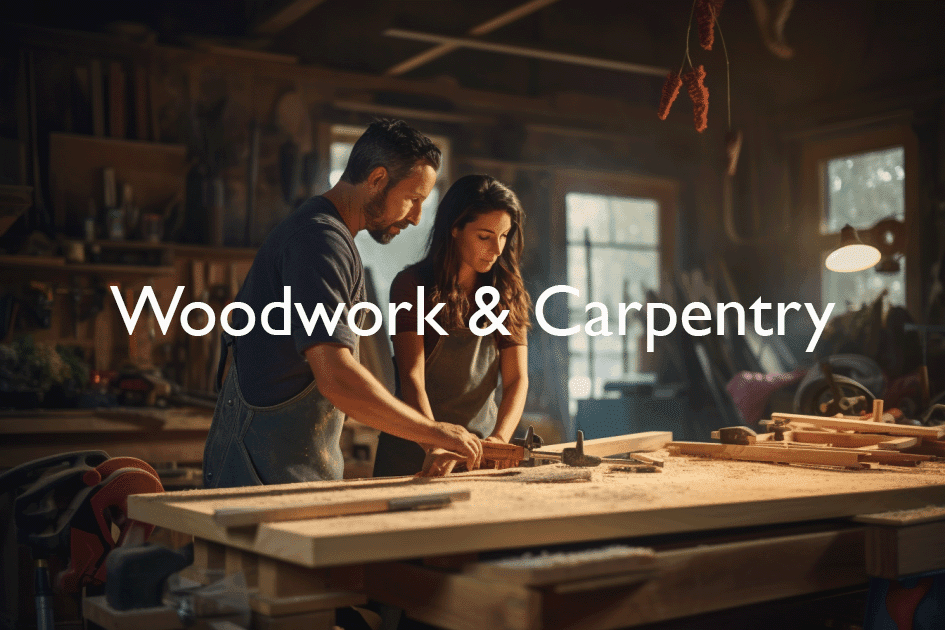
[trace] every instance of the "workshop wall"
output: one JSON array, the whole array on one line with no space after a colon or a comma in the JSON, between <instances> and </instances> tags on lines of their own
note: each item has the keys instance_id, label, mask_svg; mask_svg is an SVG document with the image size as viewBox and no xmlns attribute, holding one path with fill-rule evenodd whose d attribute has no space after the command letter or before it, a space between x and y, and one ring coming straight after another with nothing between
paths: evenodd
<instances>
[{"instance_id":1,"label":"workshop wall","mask_svg":"<svg viewBox=\"0 0 945 630\"><path fill-rule=\"evenodd\" d=\"M512 58L496 73L495 57L486 57L490 72L473 72L442 57L412 78L387 77L366 61L343 70L307 65L306 55L333 44L327 28L358 8L332 3L336 22L307 17L288 28L270 51L238 49L195 38L186 45L156 45L152 36L108 35L6 25L0 72L5 107L0 109L0 136L19 139L22 158L10 181L40 183L42 204L12 227L0 244L15 255L35 230L81 239L86 206L56 206L55 173L48 172L50 134L68 133L107 139L127 139L184 147L188 173L180 190L169 190L163 203L150 209L165 214L163 241L215 247L216 256L201 248L174 248L171 271L152 282L163 306L179 283L188 287L184 302L212 294L221 302L236 292L253 250L299 199L325 189L328 133L332 124L366 125L374 116L395 116L452 141L453 176L486 171L513 185L522 197L528 217L524 272L533 297L549 286L563 282L563 252L549 246L560 206L553 197L555 176L563 170L627 174L679 183L673 270L698 268L717 280L720 266L728 268L743 301L819 301L820 285L818 216L802 199L800 156L807 138L858 133L896 120L910 126L918 139L920 162L916 215L918 308L926 309L942 233L940 210L945 152L941 57L930 35L945 29L940 3L918 3L906 13L891 2L798 3L788 21L787 38L795 53L790 60L774 56L747 3L729 3L723 16L730 63L732 128L742 130L744 141L735 177L726 178L727 85L724 55L693 50L694 63L705 63L711 100L709 129L699 135L692 127L690 104L683 93L665 122L654 117L662 80L650 77L615 75ZM510 35L544 40L551 47L580 47L582 29L599 31L592 45L601 57L636 56L675 67L681 55L689 3L633 7L633 13L609 21L596 5L561 4L561 9L511 27ZM213 343L185 337L175 321L169 334L129 344L109 296L101 312L74 329L64 281L58 278L49 330L33 325L37 340L70 340L85 348L110 339L108 350L99 349L96 366L104 370L130 358L174 367L179 377L199 389L208 389ZM530 410L561 417L567 347L538 335L532 337ZM286 125L285 106L302 103L305 126ZM384 45L397 53L403 43L361 41L363 60ZM297 151L304 167L285 173L285 151ZM839 24L850 44L837 56L836 34ZM108 92L122 79L128 87L120 96ZM85 278L80 289L94 292L97 287ZM139 287L147 273L125 283Z\"/></svg>"}]
</instances>

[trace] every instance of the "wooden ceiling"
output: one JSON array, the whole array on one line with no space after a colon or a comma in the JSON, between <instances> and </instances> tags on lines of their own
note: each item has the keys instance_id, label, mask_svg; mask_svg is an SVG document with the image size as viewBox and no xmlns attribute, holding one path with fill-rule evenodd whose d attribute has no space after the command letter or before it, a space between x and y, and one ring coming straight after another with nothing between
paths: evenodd
<instances>
[{"instance_id":1,"label":"wooden ceiling","mask_svg":"<svg viewBox=\"0 0 945 630\"><path fill-rule=\"evenodd\" d=\"M642 74L465 47L438 49L436 44L391 37L385 32L395 29L523 48L532 53L550 52L659 68L678 67L682 58L691 0L631 0L618 3L611 0L281 0L168 0L161 2L78 0L64 4L54 0L36 0L6 8L9 21L97 31L118 20L147 24L162 43L190 45L196 37L298 57L301 63L375 75L392 75L457 83L467 87L517 95L544 96L573 92L637 103L657 103L663 79L658 73ZM780 107L838 97L843 94L945 74L945 2L845 1L798 0L785 23L784 38L796 51L792 60L779 59L765 47L750 2L757 1L774 11L782 0L728 0L719 16L731 60L733 91L753 106ZM718 41L711 53L698 48L693 27L692 59L707 66L709 88L724 90L725 59Z\"/></svg>"}]
</instances>

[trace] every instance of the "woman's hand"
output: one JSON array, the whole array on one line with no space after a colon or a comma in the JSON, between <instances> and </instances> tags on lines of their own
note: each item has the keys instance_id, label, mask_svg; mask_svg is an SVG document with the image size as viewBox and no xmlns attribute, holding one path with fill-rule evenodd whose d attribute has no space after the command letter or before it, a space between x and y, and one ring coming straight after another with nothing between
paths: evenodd
<instances>
[{"instance_id":1,"label":"woman's hand","mask_svg":"<svg viewBox=\"0 0 945 630\"><path fill-rule=\"evenodd\" d=\"M465 458L460 454L441 448L434 448L427 452L421 472L417 473L415 477L440 477L448 475L453 469L457 463L464 461Z\"/></svg>"}]
</instances>

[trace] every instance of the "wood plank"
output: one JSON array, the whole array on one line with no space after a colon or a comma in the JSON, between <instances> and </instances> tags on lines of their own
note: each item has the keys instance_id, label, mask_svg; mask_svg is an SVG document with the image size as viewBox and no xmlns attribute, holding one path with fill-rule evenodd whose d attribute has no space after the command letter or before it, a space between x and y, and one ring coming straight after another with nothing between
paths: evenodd
<instances>
[{"instance_id":1,"label":"wood plank","mask_svg":"<svg viewBox=\"0 0 945 630\"><path fill-rule=\"evenodd\" d=\"M871 421L853 420L785 413L774 413L771 418L777 420L797 421L823 427L865 433L877 433L901 436L909 436L935 439L939 439L945 436L945 427L923 427L883 423L876 423Z\"/></svg>"},{"instance_id":2,"label":"wood plank","mask_svg":"<svg viewBox=\"0 0 945 630\"><path fill-rule=\"evenodd\" d=\"M105 595L84 598L82 604L82 613L84 618L108 630L175 630L185 628L175 609L167 606L121 611L113 609L107 602Z\"/></svg>"},{"instance_id":3,"label":"wood plank","mask_svg":"<svg viewBox=\"0 0 945 630\"><path fill-rule=\"evenodd\" d=\"M613 437L584 440L584 454L602 457L625 453L641 451L646 452L658 450L672 440L672 433L663 431L650 431ZM566 448L572 448L576 447L576 442L570 442L543 446L539 450L545 452L561 453Z\"/></svg>"},{"instance_id":4,"label":"wood plank","mask_svg":"<svg viewBox=\"0 0 945 630\"><path fill-rule=\"evenodd\" d=\"M222 508L214 512L213 517L216 522L225 527L243 527L263 523L322 518L403 510L422 509L445 506L457 501L468 501L470 497L469 491L455 491L457 492L438 493L418 496L414 495L401 496L319 505L303 504L275 507Z\"/></svg>"},{"instance_id":5,"label":"wood plank","mask_svg":"<svg viewBox=\"0 0 945 630\"><path fill-rule=\"evenodd\" d=\"M919 444L914 447L909 448L907 452L931 455L941 458L945 458L945 441L923 439Z\"/></svg>"},{"instance_id":6,"label":"wood plank","mask_svg":"<svg viewBox=\"0 0 945 630\"><path fill-rule=\"evenodd\" d=\"M931 505L921 508L898 511L859 515L852 519L856 522L870 524L897 526L913 525L941 520L945 520L945 506L935 506Z\"/></svg>"},{"instance_id":7,"label":"wood plank","mask_svg":"<svg viewBox=\"0 0 945 630\"><path fill-rule=\"evenodd\" d=\"M868 573L872 576L890 579L896 579L915 574L945 569L945 546L942 542L945 538L945 519L903 527L895 527L876 525L867 528L866 541L866 564Z\"/></svg>"},{"instance_id":8,"label":"wood plank","mask_svg":"<svg viewBox=\"0 0 945 630\"><path fill-rule=\"evenodd\" d=\"M242 573L248 588L256 588L258 581L258 556L254 554L231 547L225 548L225 560L224 564L226 576L238 573Z\"/></svg>"},{"instance_id":9,"label":"wood plank","mask_svg":"<svg viewBox=\"0 0 945 630\"><path fill-rule=\"evenodd\" d=\"M371 598L402 609L413 619L436 626L456 630L478 630L485 628L508 630L536 630L541 627L540 618L541 593L524 586L499 582L489 582L465 575L444 572L433 569L399 563L371 565L365 572L365 593Z\"/></svg>"},{"instance_id":10,"label":"wood plank","mask_svg":"<svg viewBox=\"0 0 945 630\"><path fill-rule=\"evenodd\" d=\"M258 586L260 595L273 599L304 596L329 592L329 573L323 569L314 569L284 562L269 557L260 557L258 561Z\"/></svg>"},{"instance_id":11,"label":"wood plank","mask_svg":"<svg viewBox=\"0 0 945 630\"><path fill-rule=\"evenodd\" d=\"M730 461L710 459L669 460L662 475L607 475L604 467L596 469L586 482L529 484L498 475L468 475L431 482L471 491L471 500L418 515L410 512L264 524L252 530L225 528L215 523L211 513L220 507L309 501L318 502L345 501L405 491L428 492L430 482L409 478L291 484L254 489L199 490L129 497L129 517L304 566L327 567L451 554L665 534L850 517L860 514L945 504L945 484L939 470L872 471L866 484L862 475L841 474L822 468L789 468L744 462L734 467Z\"/></svg>"},{"instance_id":12,"label":"wood plank","mask_svg":"<svg viewBox=\"0 0 945 630\"><path fill-rule=\"evenodd\" d=\"M794 463L844 467L851 468L860 466L860 454L853 452L839 452L829 449L808 449L779 446L738 445L686 442L670 442L667 448L680 454L712 457L748 461L782 463Z\"/></svg>"},{"instance_id":13,"label":"wood plank","mask_svg":"<svg viewBox=\"0 0 945 630\"><path fill-rule=\"evenodd\" d=\"M911 437L892 438L886 435L811 431L791 431L793 441L800 443L819 444L829 444L836 447L851 448L857 448L876 445L885 450L901 450L918 444L919 438Z\"/></svg>"},{"instance_id":14,"label":"wood plank","mask_svg":"<svg viewBox=\"0 0 945 630\"><path fill-rule=\"evenodd\" d=\"M902 453L897 451L879 449L875 446L852 448L835 447L828 445L800 443L796 442L783 442L781 447L796 450L818 450L831 453L853 453L861 455L860 461L899 466L917 466L922 462L935 460L934 456Z\"/></svg>"},{"instance_id":15,"label":"wood plank","mask_svg":"<svg viewBox=\"0 0 945 630\"><path fill-rule=\"evenodd\" d=\"M919 443L920 439L913 437L899 437L893 439L880 442L875 446L882 450L890 450L901 451L907 448L913 447Z\"/></svg>"},{"instance_id":16,"label":"wood plank","mask_svg":"<svg viewBox=\"0 0 945 630\"><path fill-rule=\"evenodd\" d=\"M251 610L262 615L273 616L295 615L304 613L333 610L340 607L361 605L367 603L367 597L361 593L346 591L332 591L277 598L258 593L252 593L249 597L249 603Z\"/></svg>"},{"instance_id":17,"label":"wood plank","mask_svg":"<svg viewBox=\"0 0 945 630\"><path fill-rule=\"evenodd\" d=\"M769 600L864 584L866 580L863 528L850 529L693 547L655 554L662 570L642 583L602 585L590 598L585 591L568 593L568 588L540 590L399 563L370 566L366 593L372 598L404 609L409 616L429 624L460 630L479 628L553 628L567 630L609 630L670 619Z\"/></svg>"},{"instance_id":18,"label":"wood plank","mask_svg":"<svg viewBox=\"0 0 945 630\"><path fill-rule=\"evenodd\" d=\"M766 601L864 584L866 580L863 551L864 532L858 528L834 532L825 532L688 548L657 553L658 561L666 568L651 579L639 585L599 592L590 597L583 593L546 597L542 617L545 626L563 630L604 630L651 623Z\"/></svg>"},{"instance_id":19,"label":"wood plank","mask_svg":"<svg viewBox=\"0 0 945 630\"><path fill-rule=\"evenodd\" d=\"M472 563L465 566L464 573L485 581L498 581L527 586L539 586L588 579L617 574L638 573L649 575L658 570L655 551L651 548L619 546L586 551L564 552L524 557L516 557Z\"/></svg>"}]
</instances>

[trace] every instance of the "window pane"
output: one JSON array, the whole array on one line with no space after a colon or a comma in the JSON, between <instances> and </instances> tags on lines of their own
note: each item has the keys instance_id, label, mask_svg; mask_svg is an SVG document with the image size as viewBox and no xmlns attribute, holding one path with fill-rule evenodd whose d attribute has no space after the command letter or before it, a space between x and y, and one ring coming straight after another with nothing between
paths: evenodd
<instances>
[{"instance_id":1,"label":"window pane","mask_svg":"<svg viewBox=\"0 0 945 630\"><path fill-rule=\"evenodd\" d=\"M846 223L857 229L870 228L883 218L892 217L904 220L904 147L896 147L891 149L853 155L832 159L827 163L826 174L826 214L822 228L823 233L837 233Z\"/></svg>"},{"instance_id":2,"label":"window pane","mask_svg":"<svg viewBox=\"0 0 945 630\"><path fill-rule=\"evenodd\" d=\"M654 200L642 199L613 199L611 206L613 215L614 227L613 237L615 241L625 243L658 246L659 240L658 227L658 205Z\"/></svg>"},{"instance_id":3,"label":"window pane","mask_svg":"<svg viewBox=\"0 0 945 630\"><path fill-rule=\"evenodd\" d=\"M659 289L659 207L656 200L575 193L568 193L566 197L568 256L567 264L568 284L580 291L580 296L569 296L570 325L580 324L581 332L568 337L570 359L569 370L569 389L571 413L576 413L576 399L603 396L603 385L611 381L636 379L638 339L643 329L634 323L635 314L627 315L627 336L619 336L619 303L624 302L645 302L645 289ZM584 330L585 322L600 315L598 308L585 313L584 307L592 301L604 303L608 310L608 326L611 336L588 337ZM591 240L591 286L589 295L587 271L587 250L584 244L586 230ZM602 328L595 324L594 330Z\"/></svg>"}]
</instances>

